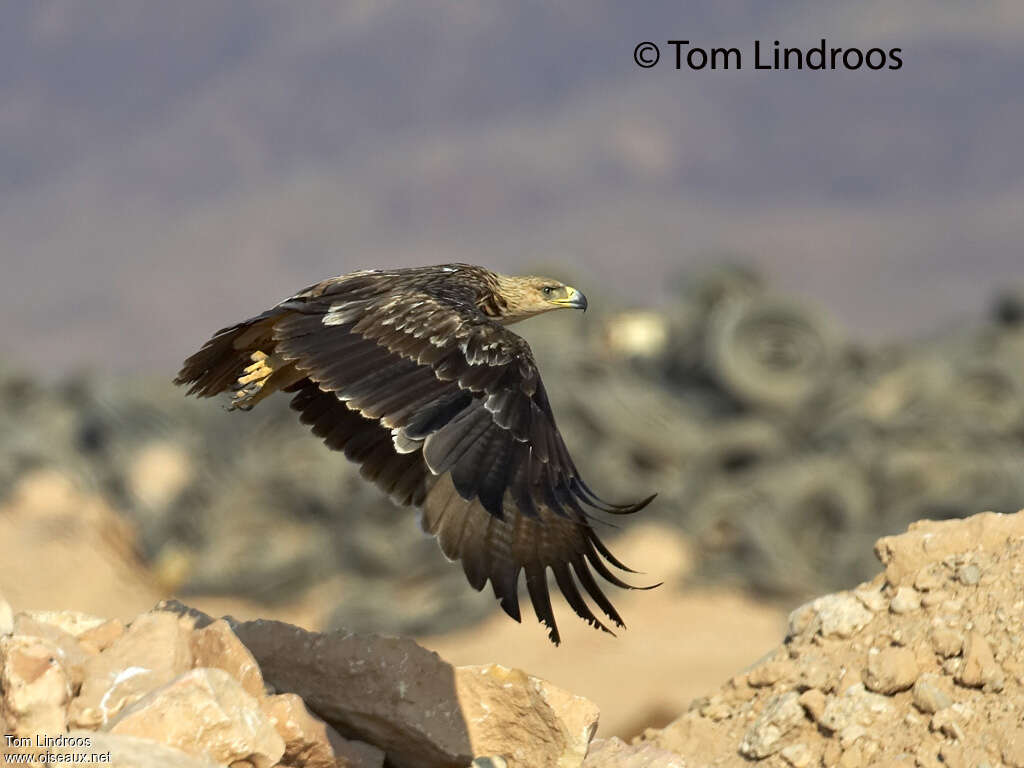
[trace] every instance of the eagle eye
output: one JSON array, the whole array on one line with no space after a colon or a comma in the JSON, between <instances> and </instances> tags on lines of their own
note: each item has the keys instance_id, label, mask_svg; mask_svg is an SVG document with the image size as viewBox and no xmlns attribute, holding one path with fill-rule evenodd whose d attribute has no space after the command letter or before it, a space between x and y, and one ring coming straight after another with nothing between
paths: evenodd
<instances>
[{"instance_id":1,"label":"eagle eye","mask_svg":"<svg viewBox=\"0 0 1024 768\"><path fill-rule=\"evenodd\" d=\"M547 297L551 295L555 289L553 286L543 286L542 291L543 295Z\"/></svg>"}]
</instances>

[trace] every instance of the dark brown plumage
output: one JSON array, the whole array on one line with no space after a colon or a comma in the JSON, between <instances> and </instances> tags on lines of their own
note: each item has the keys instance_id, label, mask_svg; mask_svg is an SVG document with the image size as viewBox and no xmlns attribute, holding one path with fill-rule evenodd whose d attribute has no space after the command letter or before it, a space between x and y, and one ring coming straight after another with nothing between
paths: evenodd
<instances>
[{"instance_id":1,"label":"dark brown plumage","mask_svg":"<svg viewBox=\"0 0 1024 768\"><path fill-rule=\"evenodd\" d=\"M330 448L341 451L398 503L422 508L422 528L436 537L445 556L461 562L469 583L480 591L489 579L503 610L519 622L518 583L521 570L538 619L548 627L551 641L560 642L547 587L547 568L577 615L608 632L581 595L578 583L612 622L623 627L622 620L595 580L591 569L618 587L630 588L606 564L630 570L613 557L592 528L587 507L615 514L635 513L654 497L626 506L604 502L586 486L564 445L529 345L506 325L555 308L586 308L586 298L574 289L547 278L503 276L477 266L456 264L385 271L362 271L326 280L302 291L262 314L220 331L184 363L175 383L189 385L188 393L206 397L233 390L233 407L248 409L276 390L295 393L290 404Z\"/></svg>"}]
</instances>

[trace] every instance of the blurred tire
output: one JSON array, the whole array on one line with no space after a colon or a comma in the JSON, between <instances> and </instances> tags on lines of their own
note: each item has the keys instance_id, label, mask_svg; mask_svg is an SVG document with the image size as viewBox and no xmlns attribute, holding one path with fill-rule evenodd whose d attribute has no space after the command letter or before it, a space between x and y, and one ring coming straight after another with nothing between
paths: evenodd
<instances>
[{"instance_id":1,"label":"blurred tire","mask_svg":"<svg viewBox=\"0 0 1024 768\"><path fill-rule=\"evenodd\" d=\"M796 304L784 300L766 297L724 303L713 313L706 340L706 356L712 374L721 386L738 400L751 407L764 407L791 412L805 404L814 395L823 389L831 376L838 349L837 343L823 318Z\"/></svg>"},{"instance_id":2,"label":"blurred tire","mask_svg":"<svg viewBox=\"0 0 1024 768\"><path fill-rule=\"evenodd\" d=\"M950 388L945 394L945 406L942 410L955 413L965 432L978 435L993 434L1004 434L1016 431L1024 424L1024 387L1019 379L998 361L990 359L962 361L955 364Z\"/></svg>"}]
</instances>

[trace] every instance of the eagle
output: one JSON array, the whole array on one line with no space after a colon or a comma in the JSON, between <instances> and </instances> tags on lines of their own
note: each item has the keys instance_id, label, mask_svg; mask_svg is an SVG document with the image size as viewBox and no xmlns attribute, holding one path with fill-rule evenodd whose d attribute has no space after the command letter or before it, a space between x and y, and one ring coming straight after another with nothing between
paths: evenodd
<instances>
[{"instance_id":1,"label":"eagle","mask_svg":"<svg viewBox=\"0 0 1024 768\"><path fill-rule=\"evenodd\" d=\"M556 645L561 641L548 590L547 570L576 614L592 626L611 633L581 595L580 586L613 624L625 628L621 617L599 586L594 573L617 587L634 590L608 567L635 573L616 558L594 531L595 511L618 515L638 512L655 497L622 506L604 501L583 481L559 431L529 343L508 328L511 324L555 309L587 309L585 294L557 280L535 276L508 276L466 263L423 267L357 271L315 283L259 315L220 330L184 363L174 383L188 386L188 394L208 398L230 390L230 409L248 410L277 390L293 393L290 405L324 442L360 466L360 472L399 504L419 508L422 529L436 538L445 557L460 562L470 585L480 592L489 580L504 612L521 622L518 588L521 571L535 613Z\"/></svg>"}]
</instances>

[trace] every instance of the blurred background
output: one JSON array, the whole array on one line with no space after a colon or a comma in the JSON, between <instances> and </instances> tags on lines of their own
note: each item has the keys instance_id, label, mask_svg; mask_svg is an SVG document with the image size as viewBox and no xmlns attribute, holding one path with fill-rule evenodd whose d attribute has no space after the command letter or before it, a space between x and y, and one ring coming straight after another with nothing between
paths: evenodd
<instances>
[{"instance_id":1,"label":"blurred background","mask_svg":"<svg viewBox=\"0 0 1024 768\"><path fill-rule=\"evenodd\" d=\"M623 3L307 2L70 3L35 0L6 5L0 30L0 298L0 591L18 608L64 607L128 617L172 593L207 610L289 619L313 627L413 634L454 662L516 664L596 700L606 714L601 732L627 734L662 720L779 641L786 610L811 595L853 585L876 572L872 541L915 520L1024 507L1024 156L1019 147L1024 114L1024 8L1011 1L835 4L734 2ZM281 396L247 414L226 412L220 403L187 401L168 381L212 331L260 311L302 286L350 269L449 262L479 263L505 272L542 271L572 281L592 300L586 317L560 313L519 327L537 351L562 429L581 469L604 496L626 500L658 491L659 499L612 542L662 589L621 598L631 629L616 641L576 627L557 651L531 621L516 627L421 535L409 510L396 509L300 427ZM902 47L899 71L753 71L675 71L665 39L750 50L755 39L789 46ZM638 69L632 48L645 39L663 44L660 66Z\"/></svg>"}]
</instances>

